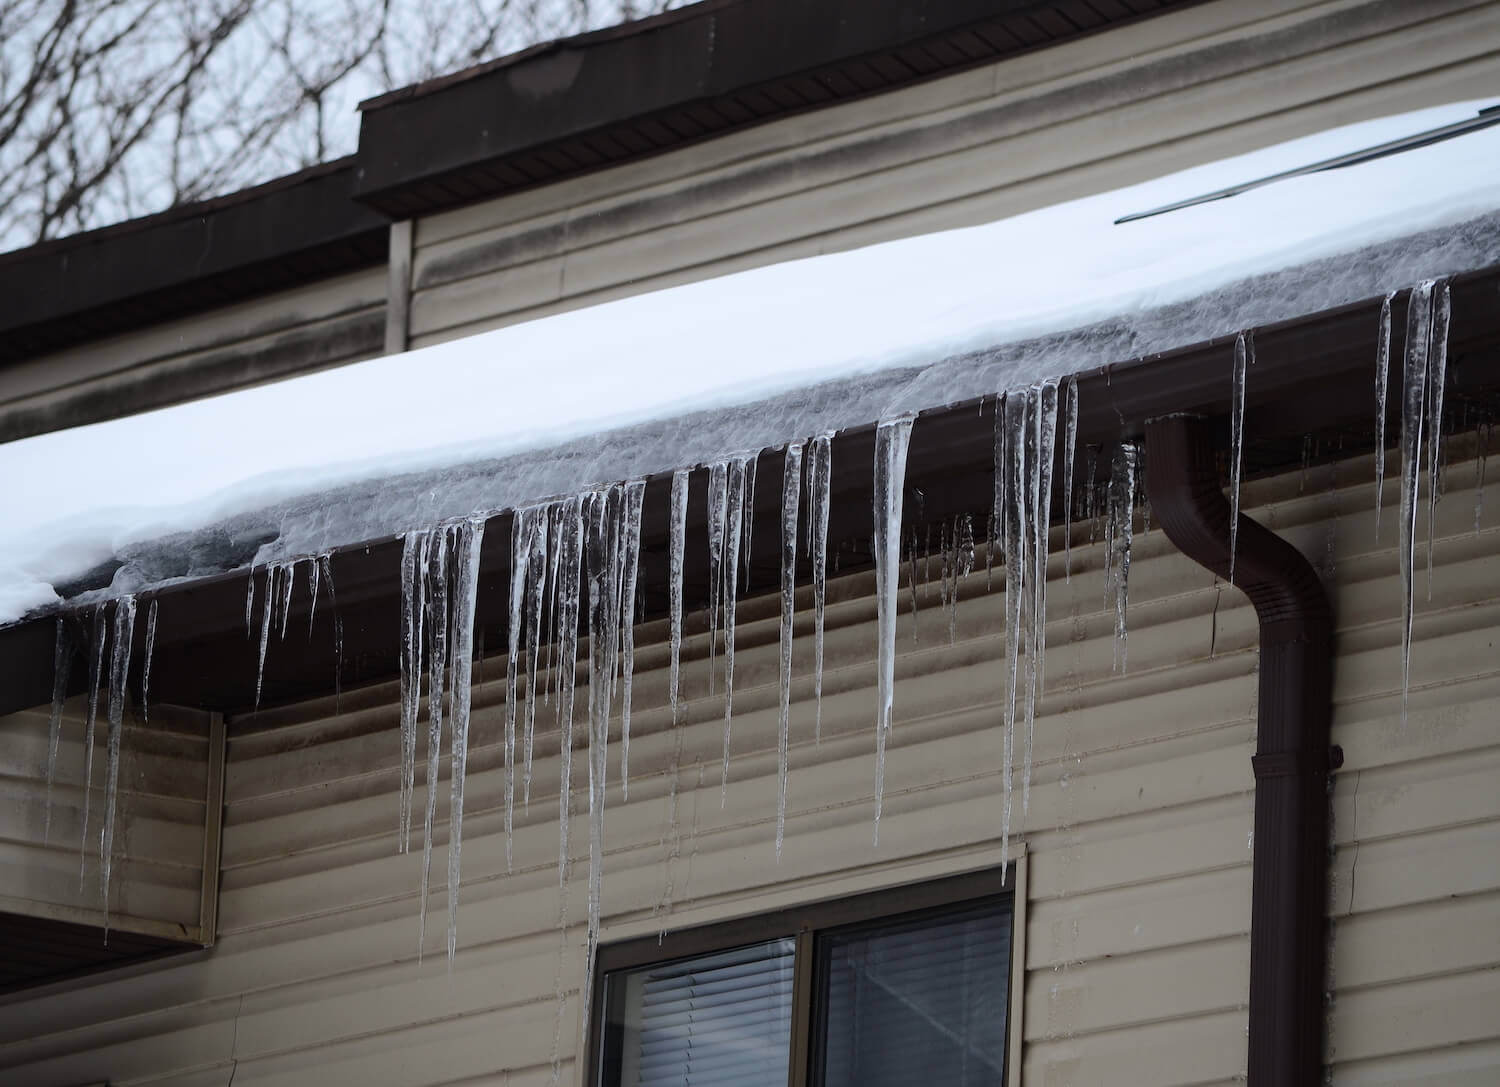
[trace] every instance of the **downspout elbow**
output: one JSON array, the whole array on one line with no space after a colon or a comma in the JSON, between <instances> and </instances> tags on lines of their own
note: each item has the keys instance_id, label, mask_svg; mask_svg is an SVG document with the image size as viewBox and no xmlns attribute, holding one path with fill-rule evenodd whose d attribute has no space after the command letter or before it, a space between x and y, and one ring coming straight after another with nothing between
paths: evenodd
<instances>
[{"instance_id":1,"label":"downspout elbow","mask_svg":"<svg viewBox=\"0 0 1500 1087\"><path fill-rule=\"evenodd\" d=\"M1254 826L1248 1076L1251 1087L1312 1087L1322 1080L1328 843L1327 793L1332 682L1333 612L1325 590L1306 558L1285 540L1242 513L1239 519L1233 581L1253 602L1259 623L1260 647ZM1164 532L1182 552L1223 579L1229 575L1231 506L1221 490L1208 421L1199 418L1171 416L1150 421L1146 426L1147 492Z\"/></svg>"}]
</instances>

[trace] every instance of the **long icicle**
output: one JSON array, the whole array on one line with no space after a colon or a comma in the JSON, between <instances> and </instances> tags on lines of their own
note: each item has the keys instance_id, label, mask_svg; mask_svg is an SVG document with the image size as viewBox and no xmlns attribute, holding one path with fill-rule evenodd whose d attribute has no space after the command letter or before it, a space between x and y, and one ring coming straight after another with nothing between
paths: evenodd
<instances>
[{"instance_id":1,"label":"long icicle","mask_svg":"<svg viewBox=\"0 0 1500 1087\"><path fill-rule=\"evenodd\" d=\"M1379 539L1385 468L1386 444L1386 421L1392 327L1392 302L1395 295L1394 291L1387 294L1383 299L1380 312L1377 346L1375 383L1377 440L1375 455L1375 535L1377 543Z\"/></svg>"},{"instance_id":2,"label":"long icicle","mask_svg":"<svg viewBox=\"0 0 1500 1087\"><path fill-rule=\"evenodd\" d=\"M586 495L584 510L587 522L585 545L588 580L588 621L590 658L588 754L590 849L585 980L581 998L586 1007L591 998L594 953L599 931L601 905L604 810L606 800L608 736L621 617L620 552L621 522L625 498L619 485Z\"/></svg>"},{"instance_id":3,"label":"long icicle","mask_svg":"<svg viewBox=\"0 0 1500 1087\"><path fill-rule=\"evenodd\" d=\"M689 469L678 469L673 475L670 501L669 562L670 656L669 693L672 721L675 727L679 720L680 680L680 661L683 630L683 582Z\"/></svg>"},{"instance_id":4,"label":"long icicle","mask_svg":"<svg viewBox=\"0 0 1500 1087\"><path fill-rule=\"evenodd\" d=\"M620 618L620 634L623 642L621 700L621 783L622 799L628 799L629 781L629 756L634 659L634 619L641 538L641 524L645 487L644 479L627 482L624 491L624 520L621 531L623 574L620 592L622 603Z\"/></svg>"},{"instance_id":5,"label":"long icicle","mask_svg":"<svg viewBox=\"0 0 1500 1087\"><path fill-rule=\"evenodd\" d=\"M262 692L265 663L276 598L276 581L279 570L279 563L268 563L266 567L266 592L262 607L262 619L258 653L256 685L253 712L258 712Z\"/></svg>"},{"instance_id":6,"label":"long icicle","mask_svg":"<svg viewBox=\"0 0 1500 1087\"><path fill-rule=\"evenodd\" d=\"M1115 529L1111 546L1112 554L1115 615L1114 670L1122 674L1128 669L1128 584L1131 562L1135 492L1139 451L1134 442L1121 442L1116 452L1110 486L1110 516Z\"/></svg>"},{"instance_id":7,"label":"long icicle","mask_svg":"<svg viewBox=\"0 0 1500 1087\"><path fill-rule=\"evenodd\" d=\"M310 639L313 632L319 592L319 582L321 565L316 556L308 560L309 599L308 634Z\"/></svg>"},{"instance_id":8,"label":"long icicle","mask_svg":"<svg viewBox=\"0 0 1500 1087\"><path fill-rule=\"evenodd\" d=\"M809 512L810 552L812 568L814 607L814 642L815 746L821 742L821 709L823 684L826 605L827 548L831 491L831 434L822 434L813 439L811 447L811 463L809 467L809 495L811 504Z\"/></svg>"},{"instance_id":9,"label":"long icicle","mask_svg":"<svg viewBox=\"0 0 1500 1087\"><path fill-rule=\"evenodd\" d=\"M747 465L754 462L753 454L733 457L729 463L726 502L722 598L724 610L724 706L723 755L721 779L721 808L726 802L730 754L735 654L735 627L739 558L742 540L747 479Z\"/></svg>"},{"instance_id":10,"label":"long icicle","mask_svg":"<svg viewBox=\"0 0 1500 1087\"><path fill-rule=\"evenodd\" d=\"M711 465L708 496L709 590L709 619L708 694L714 694L714 659L716 646L718 619L724 578L722 570L727 529L726 525L728 494L728 461L720 461Z\"/></svg>"},{"instance_id":11,"label":"long icicle","mask_svg":"<svg viewBox=\"0 0 1500 1087\"><path fill-rule=\"evenodd\" d=\"M56 621L56 636L54 658L54 677L53 694L49 722L46 774L46 799L44 821L44 844L50 840L50 827L52 816L52 797L61 732L61 727L74 655L74 648L72 634L63 617L59 616Z\"/></svg>"},{"instance_id":12,"label":"long icicle","mask_svg":"<svg viewBox=\"0 0 1500 1087\"><path fill-rule=\"evenodd\" d=\"M1443 442L1442 418L1443 414L1449 325L1451 317L1450 285L1443 281L1434 290L1427 388L1429 411L1427 425L1428 457L1427 550L1427 600L1432 600L1433 572L1433 555L1436 539L1436 508L1441 495L1441 453Z\"/></svg>"},{"instance_id":13,"label":"long icicle","mask_svg":"<svg viewBox=\"0 0 1500 1087\"><path fill-rule=\"evenodd\" d=\"M1432 318L1433 281L1426 281L1412 290L1409 300L1404 375L1401 444L1400 570L1403 599L1401 655L1402 659L1402 716L1406 718L1409 694L1410 658L1413 623L1416 519L1420 492L1420 469Z\"/></svg>"},{"instance_id":14,"label":"long icicle","mask_svg":"<svg viewBox=\"0 0 1500 1087\"><path fill-rule=\"evenodd\" d=\"M420 704L420 672L421 650L417 632L417 619L421 611L417 562L422 538L417 531L409 531L404 535L401 571L402 593L402 639L400 647L401 747L401 772L399 791L397 853L406 853L409 847L418 708ZM320 565L315 561L309 565L316 572Z\"/></svg>"},{"instance_id":15,"label":"long icicle","mask_svg":"<svg viewBox=\"0 0 1500 1087\"><path fill-rule=\"evenodd\" d=\"M525 763L522 793L529 798L530 763L534 750L538 685L541 681L541 644L545 637L545 610L549 570L554 568L555 547L552 532L556 519L551 508L540 507L535 510L535 526L530 533L529 556L525 572L526 586L524 632L528 664L524 700L523 742ZM507 766L513 765L513 751L507 751ZM507 737L507 743L513 745L513 737Z\"/></svg>"},{"instance_id":16,"label":"long icicle","mask_svg":"<svg viewBox=\"0 0 1500 1087\"><path fill-rule=\"evenodd\" d=\"M90 661L88 709L85 731L85 776L84 805L81 829L79 882L80 890L84 888L84 871L87 853L92 789L93 757L99 693L108 631L106 620L106 603L101 602L95 606Z\"/></svg>"},{"instance_id":17,"label":"long icicle","mask_svg":"<svg viewBox=\"0 0 1500 1087\"><path fill-rule=\"evenodd\" d=\"M538 515L537 508L514 511L512 523L512 540L507 638L506 705L504 731L505 787L504 825L506 846L506 871L512 871L513 820L515 785L515 747L518 712L518 676L522 648L523 610L526 593L532 540Z\"/></svg>"},{"instance_id":18,"label":"long icicle","mask_svg":"<svg viewBox=\"0 0 1500 1087\"><path fill-rule=\"evenodd\" d=\"M124 707L138 602L133 594L126 594L116 603L109 684L107 748L107 773L105 791L105 811L100 836L100 889L103 917L104 938L107 944L109 925L111 881L123 727Z\"/></svg>"},{"instance_id":19,"label":"long icicle","mask_svg":"<svg viewBox=\"0 0 1500 1087\"><path fill-rule=\"evenodd\" d=\"M996 440L1002 444L998 456L1002 482L1003 551L1005 564L1005 627L1006 649L1003 754L1002 869L1008 864L1014 791L1016 721L1021 698L1021 664L1026 592L1028 538L1025 501L1028 467L1026 462L1028 409L1028 398L1020 391L1007 394L1003 402L1003 427Z\"/></svg>"},{"instance_id":20,"label":"long icicle","mask_svg":"<svg viewBox=\"0 0 1500 1087\"><path fill-rule=\"evenodd\" d=\"M781 516L781 618L779 644L779 677L780 699L778 725L778 802L776 844L776 856L779 864L782 851L785 825L789 769L790 705L797 541L804 447L803 442L790 442L786 448L783 473Z\"/></svg>"},{"instance_id":21,"label":"long icicle","mask_svg":"<svg viewBox=\"0 0 1500 1087\"><path fill-rule=\"evenodd\" d=\"M326 552L319 555L317 560L321 571L321 579L328 587L334 632L336 664L334 677L335 699L335 713L339 712L341 696L343 647L343 629L342 618L338 608L336 591L331 562L331 552Z\"/></svg>"},{"instance_id":22,"label":"long icicle","mask_svg":"<svg viewBox=\"0 0 1500 1087\"><path fill-rule=\"evenodd\" d=\"M1028 687L1026 711L1026 737L1023 761L1022 794L1023 817L1028 814L1035 727L1036 705L1044 687L1047 566L1048 562L1051 496L1058 409L1058 387L1056 381L1046 381L1035 387L1031 395L1035 398L1036 458L1029 466L1032 478L1032 537L1030 550L1032 611L1027 650L1028 658Z\"/></svg>"},{"instance_id":23,"label":"long icicle","mask_svg":"<svg viewBox=\"0 0 1500 1087\"><path fill-rule=\"evenodd\" d=\"M1243 445L1243 428L1248 364L1253 362L1254 354L1253 339L1250 333L1242 332L1237 336L1234 353L1232 388L1230 469L1231 481L1231 503L1229 581L1233 585L1237 550Z\"/></svg>"},{"instance_id":24,"label":"long icicle","mask_svg":"<svg viewBox=\"0 0 1500 1087\"><path fill-rule=\"evenodd\" d=\"M425 948L425 920L429 892L433 829L437 800L445 694L446 659L448 642L447 541L445 532L440 529L433 533L424 595L429 612L429 712L421 899L419 905L419 960Z\"/></svg>"},{"instance_id":25,"label":"long icicle","mask_svg":"<svg viewBox=\"0 0 1500 1087\"><path fill-rule=\"evenodd\" d=\"M141 688L141 712L143 724L149 722L149 702L150 676L153 659L159 611L159 598L153 598L148 609L145 636Z\"/></svg>"},{"instance_id":26,"label":"long icicle","mask_svg":"<svg viewBox=\"0 0 1500 1087\"><path fill-rule=\"evenodd\" d=\"M559 519L559 574L561 581L558 588L559 676L557 711L560 739L559 827L559 887L566 888L570 859L570 828L574 700L582 571L583 525L581 497L575 496L562 502Z\"/></svg>"},{"instance_id":27,"label":"long icicle","mask_svg":"<svg viewBox=\"0 0 1500 1087\"><path fill-rule=\"evenodd\" d=\"M1074 466L1078 428L1079 398L1077 376L1068 377L1065 413L1065 426L1063 498L1065 539L1065 582L1071 582L1071 534L1074 500Z\"/></svg>"},{"instance_id":28,"label":"long icicle","mask_svg":"<svg viewBox=\"0 0 1500 1087\"><path fill-rule=\"evenodd\" d=\"M914 416L904 415L881 421L876 430L873 484L873 549L876 566L878 624L877 666L878 696L876 721L877 743L874 808L874 841L878 845L880 820L883 805L886 753L892 719L894 695L894 665L901 537L906 464Z\"/></svg>"},{"instance_id":29,"label":"long icicle","mask_svg":"<svg viewBox=\"0 0 1500 1087\"><path fill-rule=\"evenodd\" d=\"M456 952L457 918L461 880L461 852L472 685L474 629L478 590L479 561L485 525L483 516L473 516L455 527L455 597L453 605L453 639L450 726L452 737L452 762L450 778L450 821L449 844L447 953L450 968Z\"/></svg>"}]
</instances>

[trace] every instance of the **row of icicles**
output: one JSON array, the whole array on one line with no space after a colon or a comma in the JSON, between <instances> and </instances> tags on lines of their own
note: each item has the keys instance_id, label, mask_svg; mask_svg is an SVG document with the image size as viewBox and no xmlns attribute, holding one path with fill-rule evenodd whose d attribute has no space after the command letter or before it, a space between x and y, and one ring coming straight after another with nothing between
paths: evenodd
<instances>
[{"instance_id":1,"label":"row of icicles","mask_svg":"<svg viewBox=\"0 0 1500 1087\"><path fill-rule=\"evenodd\" d=\"M513 512L504 736L506 863L510 869L514 803L529 806L538 715L550 708L560 743L559 881L568 880L576 671L581 619L588 633L589 949L598 940L609 725L618 704L621 794L628 798L635 611L645 482L634 480L519 509ZM1089 447L1079 510L1074 503L1079 408L1077 379L1043 381L995 400L994 477L986 567L1000 556L1005 572L1002 853L1008 853L1017 758L1022 814L1028 811L1036 708L1043 686L1053 467L1061 435L1064 574L1070 580L1074 515L1104 521L1106 592L1115 613L1114 670L1126 669L1128 593L1135 511L1143 501L1141 448L1128 440L1117 445L1102 497L1095 482L1097 448ZM425 945L425 918L445 720L450 754L447 952L452 960L456 937L479 555L488 514L405 534L401 568L400 710L401 752L398 852L410 849L425 674L427 706L419 948ZM1402 406L1400 543L1403 693L1408 685L1420 466L1428 463L1429 596L1450 304L1448 284L1428 281L1410 291ZM814 615L814 742L820 742L832 439L827 433L786 445L781 503L778 761L776 856L780 859L786 815L795 581L800 529L811 560ZM874 835L878 844L887 746L892 725L898 584L905 551L915 614L918 542L914 531L902 536L906 460L915 416L884 419L877 427L873 473L873 536L878 622ZM727 788L733 714L736 599L747 575L757 453L746 451L708 465L709 691L723 678L722 803ZM101 887L107 922L121 731L137 606L133 595L92 609L84 833L87 848L94 726L109 628L114 627L109 675L107 808L99 840ZM669 521L670 705L674 727L680 718L683 576L690 469L672 476ZM261 597L256 706L272 627L285 637L299 559L252 568L246 604L247 635L254 635L254 600ZM1243 332L1234 346L1231 405L1231 582L1238 522L1246 380L1255 360L1253 336ZM940 528L941 597L954 637L959 581L974 569L973 520L962 515ZM74 643L60 618L47 766L48 812ZM1377 428L1383 450L1393 293L1382 303L1377 354ZM314 617L321 584L334 603L335 640L342 645L329 553L303 560ZM147 623L140 712L144 718L158 601L152 598ZM1384 458L1376 457L1377 535ZM722 626L722 657L716 672L714 659ZM256 569L266 571L258 595Z\"/></svg>"}]
</instances>

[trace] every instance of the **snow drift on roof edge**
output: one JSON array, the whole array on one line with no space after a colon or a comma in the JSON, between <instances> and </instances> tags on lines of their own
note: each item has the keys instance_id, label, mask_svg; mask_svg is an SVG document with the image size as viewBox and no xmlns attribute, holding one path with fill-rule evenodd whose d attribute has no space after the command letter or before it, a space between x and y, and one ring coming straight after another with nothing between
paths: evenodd
<instances>
[{"instance_id":1,"label":"snow drift on roof edge","mask_svg":"<svg viewBox=\"0 0 1500 1087\"><path fill-rule=\"evenodd\" d=\"M432 348L0 448L0 463L20 492L7 505L12 530L0 543L0 623L55 600L53 584L75 602L369 540L471 512L498 510L601 482L645 474L980 395L1372 297L1423 278L1486 266L1500 258L1494 194L1475 165L1500 154L1500 131L1482 132L1387 160L1285 183L1270 190L1103 232L1098 221L1147 200L1348 143L1450 119L1460 106L1343 129L1002 222L741 273L520 325ZM154 499L162 491L195 495L177 508L105 510L101 498ZM393 390L428 406L405 433L385 425ZM1035 284L1015 274L1057 265L1057 252L1032 251L1043 237L1070 254L1066 276ZM393 452L363 465L324 465L370 447L370 430ZM458 447L432 448L433 434L469 438ZM558 390L554 374L565 370L585 386ZM745 344L765 348L771 365L753 365ZM727 359L727 374L684 379ZM73 523L42 524L71 504ZM765 315L741 328L733 316ZM276 464L265 476L245 469Z\"/></svg>"},{"instance_id":2,"label":"snow drift on roof edge","mask_svg":"<svg viewBox=\"0 0 1500 1087\"><path fill-rule=\"evenodd\" d=\"M499 511L603 483L707 462L732 450L754 450L822 432L867 424L896 412L915 411L982 396L1049 376L1059 376L1178 348L1245 328L1278 322L1373 297L1420 280L1500 263L1500 212L1460 224L1243 280L1181 303L1154 308L1050 336L945 359L937 363L839 379L756 402L613 430L545 449L431 471L404 473L321 491L239 514L195 531L144 539L119 550L109 589L80 592L74 603L155 587L177 579L207 576L245 565L310 555L485 511Z\"/></svg>"}]
</instances>

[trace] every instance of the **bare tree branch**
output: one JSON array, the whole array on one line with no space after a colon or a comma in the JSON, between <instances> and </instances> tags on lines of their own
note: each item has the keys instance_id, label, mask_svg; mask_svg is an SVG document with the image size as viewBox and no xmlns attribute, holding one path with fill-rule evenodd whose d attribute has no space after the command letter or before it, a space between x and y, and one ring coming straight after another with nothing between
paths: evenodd
<instances>
[{"instance_id":1,"label":"bare tree branch","mask_svg":"<svg viewBox=\"0 0 1500 1087\"><path fill-rule=\"evenodd\" d=\"M0 249L28 244L234 190L351 151L357 138L356 104L365 97L463 67L547 39L678 6L684 0L461 0L437 5L426 0L0 0Z\"/></svg>"}]
</instances>

